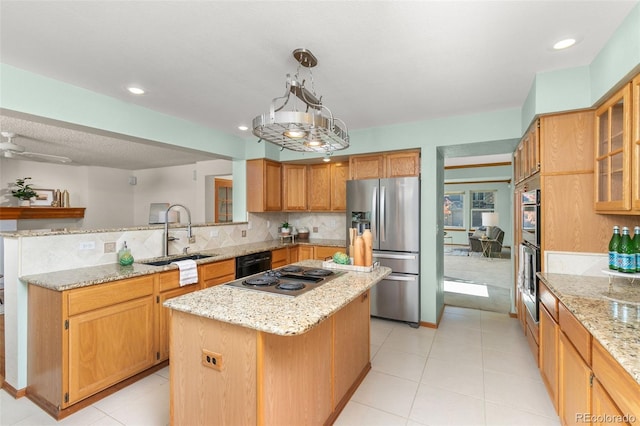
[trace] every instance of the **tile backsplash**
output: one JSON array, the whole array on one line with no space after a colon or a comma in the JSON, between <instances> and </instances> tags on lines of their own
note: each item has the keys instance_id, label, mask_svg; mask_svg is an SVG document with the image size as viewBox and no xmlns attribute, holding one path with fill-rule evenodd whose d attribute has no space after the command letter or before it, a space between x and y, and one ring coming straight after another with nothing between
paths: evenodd
<instances>
[{"instance_id":1,"label":"tile backsplash","mask_svg":"<svg viewBox=\"0 0 640 426\"><path fill-rule=\"evenodd\" d=\"M164 228L160 227L151 228L73 233L58 235L24 237L21 242L22 259L21 274L26 275L112 263L116 262L116 253L123 245L125 241L135 259L144 259L162 256L163 236ZM248 214L248 222L227 225L193 226L192 231L196 238L195 243L189 244L186 229L182 227L170 228L170 235L179 238L169 243L169 254L180 254L186 246L190 252L195 252L277 239L280 225L287 220L294 227L307 226L311 232L310 237L320 239L345 239L346 218L344 213L274 213ZM116 252L105 253L105 243L115 243ZM317 227L317 232L312 231Z\"/></svg>"}]
</instances>

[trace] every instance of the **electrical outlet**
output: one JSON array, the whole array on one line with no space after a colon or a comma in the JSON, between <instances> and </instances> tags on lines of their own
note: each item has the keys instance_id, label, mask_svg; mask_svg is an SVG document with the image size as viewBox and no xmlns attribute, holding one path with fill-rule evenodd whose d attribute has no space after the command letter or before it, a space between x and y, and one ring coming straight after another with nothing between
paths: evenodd
<instances>
[{"instance_id":1,"label":"electrical outlet","mask_svg":"<svg viewBox=\"0 0 640 426\"><path fill-rule=\"evenodd\" d=\"M318 227L313 227L312 230L312 232L317 233L318 233Z\"/></svg>"},{"instance_id":2,"label":"electrical outlet","mask_svg":"<svg viewBox=\"0 0 640 426\"><path fill-rule=\"evenodd\" d=\"M213 227L210 231L209 236L212 237L217 237L219 233L219 229L218 231L217 227Z\"/></svg>"},{"instance_id":3,"label":"electrical outlet","mask_svg":"<svg viewBox=\"0 0 640 426\"><path fill-rule=\"evenodd\" d=\"M104 245L104 253L114 253L116 250L116 243L114 242L105 242Z\"/></svg>"},{"instance_id":4,"label":"electrical outlet","mask_svg":"<svg viewBox=\"0 0 640 426\"><path fill-rule=\"evenodd\" d=\"M214 352L203 349L202 354L202 364L207 367L220 371L222 370L223 366L223 360L222 355Z\"/></svg>"},{"instance_id":5,"label":"electrical outlet","mask_svg":"<svg viewBox=\"0 0 640 426\"><path fill-rule=\"evenodd\" d=\"M79 244L79 250L91 250L95 249L95 242L93 241L86 241L88 242L83 242Z\"/></svg>"},{"instance_id":6,"label":"electrical outlet","mask_svg":"<svg viewBox=\"0 0 640 426\"><path fill-rule=\"evenodd\" d=\"M241 232L241 236L244 237L246 237L246 230L242 230Z\"/></svg>"}]
</instances>

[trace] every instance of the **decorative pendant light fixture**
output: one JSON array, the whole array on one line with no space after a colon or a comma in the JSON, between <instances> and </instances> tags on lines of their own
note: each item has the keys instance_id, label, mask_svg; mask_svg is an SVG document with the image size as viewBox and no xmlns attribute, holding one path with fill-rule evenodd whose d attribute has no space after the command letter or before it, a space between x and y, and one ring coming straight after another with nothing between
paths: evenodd
<instances>
[{"instance_id":1,"label":"decorative pendant light fixture","mask_svg":"<svg viewBox=\"0 0 640 426\"><path fill-rule=\"evenodd\" d=\"M334 151L345 149L349 146L349 137L346 125L343 121L333 116L330 110L322 104L322 99L315 94L313 76L311 70L318 62L314 55L308 50L300 48L293 51L293 55L299 64L296 74L292 77L287 73L286 90L284 96L272 99L269 113L258 116L253 120L253 134L263 140L267 141L287 149L296 151L325 153L329 156ZM299 74L301 67L308 68L311 81L311 90L306 89L305 80L300 81ZM292 92L303 104L303 110L298 110L295 100L289 106L290 96ZM288 104L290 109L284 109Z\"/></svg>"}]
</instances>

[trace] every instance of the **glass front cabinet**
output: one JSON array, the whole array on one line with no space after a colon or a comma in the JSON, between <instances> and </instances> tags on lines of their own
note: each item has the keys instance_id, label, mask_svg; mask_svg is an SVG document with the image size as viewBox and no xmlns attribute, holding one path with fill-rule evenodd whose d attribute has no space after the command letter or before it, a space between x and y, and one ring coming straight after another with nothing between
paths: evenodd
<instances>
[{"instance_id":1,"label":"glass front cabinet","mask_svg":"<svg viewBox=\"0 0 640 426\"><path fill-rule=\"evenodd\" d=\"M632 178L631 119L631 85L627 84L606 102L596 110L596 118L595 123L596 133L595 174L595 211L614 213L619 212L629 212L632 206L631 197ZM633 172L638 173L638 168Z\"/></svg>"}]
</instances>

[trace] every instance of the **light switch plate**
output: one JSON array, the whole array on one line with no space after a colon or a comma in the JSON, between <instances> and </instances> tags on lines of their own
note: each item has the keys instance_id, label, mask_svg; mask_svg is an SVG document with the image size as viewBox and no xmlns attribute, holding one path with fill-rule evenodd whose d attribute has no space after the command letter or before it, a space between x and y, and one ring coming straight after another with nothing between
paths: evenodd
<instances>
[{"instance_id":1,"label":"light switch plate","mask_svg":"<svg viewBox=\"0 0 640 426\"><path fill-rule=\"evenodd\" d=\"M114 253L116 250L116 243L114 242L105 242L104 245L104 253Z\"/></svg>"}]
</instances>

